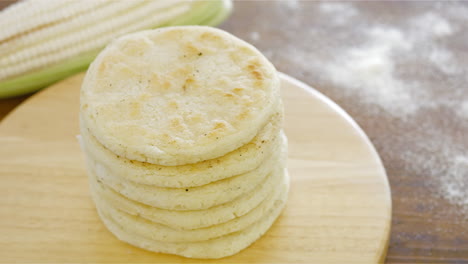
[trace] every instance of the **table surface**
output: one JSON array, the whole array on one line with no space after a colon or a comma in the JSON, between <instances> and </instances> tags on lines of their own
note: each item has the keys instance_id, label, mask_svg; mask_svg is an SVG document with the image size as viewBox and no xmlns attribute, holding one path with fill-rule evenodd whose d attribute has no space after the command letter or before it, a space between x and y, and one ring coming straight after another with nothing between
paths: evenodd
<instances>
[{"instance_id":1,"label":"table surface","mask_svg":"<svg viewBox=\"0 0 468 264\"><path fill-rule=\"evenodd\" d=\"M329 2L307 1L236 1L233 15L220 27L257 46L278 69L313 86L343 107L358 123L368 135L379 153L386 168L392 191L393 209L393 221L387 263L468 263L468 40L468 3L456 2ZM0 100L0 119L27 97ZM8 5L10 1L0 1L0 7Z\"/></svg>"}]
</instances>

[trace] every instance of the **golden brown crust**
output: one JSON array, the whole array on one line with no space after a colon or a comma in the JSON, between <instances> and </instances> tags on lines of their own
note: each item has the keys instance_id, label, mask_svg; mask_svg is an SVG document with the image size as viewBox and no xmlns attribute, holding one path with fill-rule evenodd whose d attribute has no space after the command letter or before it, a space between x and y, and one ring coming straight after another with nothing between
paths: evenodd
<instances>
[{"instance_id":1,"label":"golden brown crust","mask_svg":"<svg viewBox=\"0 0 468 264\"><path fill-rule=\"evenodd\" d=\"M161 29L136 33L115 41L102 52L91 66L82 87L81 109L84 125L89 128L102 144L117 154L130 159L170 166L192 163L221 156L249 142L266 123L271 115L277 110L279 97L279 80L275 69L261 53L248 44L223 31L207 27L192 26Z\"/></svg>"}]
</instances>

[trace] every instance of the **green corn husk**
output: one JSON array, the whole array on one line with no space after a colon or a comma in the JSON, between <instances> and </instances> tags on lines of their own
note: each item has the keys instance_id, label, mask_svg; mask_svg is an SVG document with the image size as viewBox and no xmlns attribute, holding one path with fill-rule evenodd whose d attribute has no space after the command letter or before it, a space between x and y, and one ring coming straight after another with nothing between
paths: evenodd
<instances>
[{"instance_id":1,"label":"green corn husk","mask_svg":"<svg viewBox=\"0 0 468 264\"><path fill-rule=\"evenodd\" d=\"M81 71L86 70L89 65L94 59L103 47L87 51L54 64L45 66L40 69L35 70L4 80L0 80L0 98L4 98L18 96L34 92L40 89ZM215 26L225 20L230 13L232 5L231 0L210 0L208 1L197 1L193 3L189 11L183 14L173 18L169 21L152 27L155 28L167 26L188 25L202 25ZM2 51L0 49L0 56Z\"/></svg>"}]
</instances>

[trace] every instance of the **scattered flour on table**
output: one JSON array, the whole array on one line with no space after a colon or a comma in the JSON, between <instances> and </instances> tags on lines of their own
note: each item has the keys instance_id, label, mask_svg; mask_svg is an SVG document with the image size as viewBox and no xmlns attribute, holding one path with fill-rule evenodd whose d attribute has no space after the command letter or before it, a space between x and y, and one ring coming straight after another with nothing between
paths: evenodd
<instances>
[{"instance_id":1,"label":"scattered flour on table","mask_svg":"<svg viewBox=\"0 0 468 264\"><path fill-rule=\"evenodd\" d=\"M419 79L404 78L405 72L399 71L401 65L405 66L415 58L427 60L428 69L421 74L430 75L430 68L434 68L445 74L459 74L462 70L453 53L437 41L442 38L452 35L455 31L451 24L441 16L433 12L428 12L410 19L405 27L377 24L356 28L356 34L362 36L364 42L357 45L335 50L334 60L320 61L320 70L336 85L343 88L343 93L355 93L364 103L378 106L394 116L405 118L423 108L435 108L453 104L442 97L436 101L424 99L428 97L424 88L424 83ZM332 11L347 14L352 10L353 15L358 11L350 7L351 3L323 3L320 8L326 16ZM337 7L330 8L330 4ZM346 14L342 17L351 17ZM349 19L346 23L352 23Z\"/></svg>"},{"instance_id":2,"label":"scattered flour on table","mask_svg":"<svg viewBox=\"0 0 468 264\"><path fill-rule=\"evenodd\" d=\"M461 68L457 63L452 52L451 52L446 49L434 47L430 52L429 55L429 61L433 63L435 67L436 67L442 72L448 75L457 74L461 73Z\"/></svg>"},{"instance_id":3,"label":"scattered flour on table","mask_svg":"<svg viewBox=\"0 0 468 264\"><path fill-rule=\"evenodd\" d=\"M357 2L325 2L276 1L279 12L307 12L307 17L292 14L288 20L279 22L277 26L282 29L289 39L298 39L290 43L264 43L261 34L270 30L269 25L257 24L246 37L257 45L272 46L276 49L264 49L264 54L272 61L293 65L297 78L313 75L315 84L329 89L336 99L358 105L364 115L374 119L371 124L377 125L379 116L384 115L393 120L386 129L393 131L384 138L373 134L375 140L386 143L382 146L392 150L382 155L397 161L395 166L403 166L405 174L429 179L422 182L432 193L426 197L418 197L422 205L428 207L441 205L432 202L434 198L441 197L456 208L460 208L458 215L468 218L468 137L462 134L468 130L468 55L456 50L466 50L466 42L462 39L467 35L468 7L457 3L429 3L426 8L416 8L410 17L397 20L391 15L376 17L365 4ZM300 36L291 29L303 25L304 19L313 24L304 30L305 34ZM431 119L431 113L444 113L445 119ZM281 53L275 50L281 45ZM418 126L413 123L416 118ZM294 69L279 69L289 71Z\"/></svg>"},{"instance_id":4,"label":"scattered flour on table","mask_svg":"<svg viewBox=\"0 0 468 264\"><path fill-rule=\"evenodd\" d=\"M468 218L468 152L462 148L448 144L447 136L439 131L433 130L424 139L414 140L417 142L412 142L411 148L401 150L401 158L406 161L405 168L406 172L421 174L425 177L432 178L426 182L433 184L437 192L427 196L434 196L442 198L451 204L456 206L460 209L456 213L464 218ZM421 197L421 202L428 203L427 197Z\"/></svg>"},{"instance_id":5,"label":"scattered flour on table","mask_svg":"<svg viewBox=\"0 0 468 264\"><path fill-rule=\"evenodd\" d=\"M460 118L464 119L465 122L468 122L468 100L464 100L466 101L463 101L458 109L457 115L458 114ZM468 179L468 174L467 177Z\"/></svg>"},{"instance_id":6,"label":"scattered flour on table","mask_svg":"<svg viewBox=\"0 0 468 264\"><path fill-rule=\"evenodd\" d=\"M445 74L459 74L462 69L455 59L454 54L441 45L437 45L437 41L454 34L457 30L448 21L438 14L433 12L428 12L411 20L410 22L412 29L410 33L414 43L419 45L416 47L428 46L428 59L431 64L432 65ZM423 50L419 55L424 56L426 51L427 50Z\"/></svg>"},{"instance_id":7,"label":"scattered flour on table","mask_svg":"<svg viewBox=\"0 0 468 264\"><path fill-rule=\"evenodd\" d=\"M287 9L294 10L298 10L296 9L300 8L300 1L298 0L281 0L276 3L278 3L283 6L287 8Z\"/></svg>"},{"instance_id":8,"label":"scattered flour on table","mask_svg":"<svg viewBox=\"0 0 468 264\"><path fill-rule=\"evenodd\" d=\"M251 33L250 31L249 38L250 40L254 42L258 41L260 38L260 34L256 31L252 31Z\"/></svg>"},{"instance_id":9,"label":"scattered flour on table","mask_svg":"<svg viewBox=\"0 0 468 264\"><path fill-rule=\"evenodd\" d=\"M451 181L445 181L443 184L446 193L445 197L452 203L460 206L465 209L468 208L468 184L467 180L468 174L468 155L460 155L454 156L446 173L447 178L451 179Z\"/></svg>"},{"instance_id":10,"label":"scattered flour on table","mask_svg":"<svg viewBox=\"0 0 468 264\"><path fill-rule=\"evenodd\" d=\"M425 35L431 37L439 38L447 36L453 34L454 30L451 24L444 18L438 14L433 12L428 12L424 14L413 18L411 22L413 27L416 31L412 32L416 35Z\"/></svg>"},{"instance_id":11,"label":"scattered flour on table","mask_svg":"<svg viewBox=\"0 0 468 264\"><path fill-rule=\"evenodd\" d=\"M319 8L322 13L329 14L330 18L329 22L331 22L336 25L342 25L346 23L351 18L357 15L358 13L357 9L354 8L350 3L330 2L326 2L320 4Z\"/></svg>"},{"instance_id":12,"label":"scattered flour on table","mask_svg":"<svg viewBox=\"0 0 468 264\"><path fill-rule=\"evenodd\" d=\"M411 18L395 22L384 22L385 18L369 19L369 14L362 13L357 3L324 2L316 5L316 11L320 21L326 21L316 28L309 29L311 41L315 38L332 39L327 46L305 46L310 44L295 43L285 47L285 53L289 56L280 58L289 60L301 68L312 68L319 82L331 83L333 91L362 105L365 111L393 116L404 127L411 127L413 118L422 118L424 114L436 111L443 111L454 114L447 117L452 124L468 122L468 93L460 89L451 89L462 93L454 95L443 91L445 87L467 87L468 81L467 57L457 53L451 44L452 40L468 22L468 9L460 5L443 5L438 3L427 11L414 14ZM407 172L432 178L430 183L437 183L436 189L437 195L442 197L448 202L462 209L459 214L468 217L468 149L459 146L444 128L443 123L432 122L429 118L423 129L425 137L399 130L400 134L391 137L402 145L409 144L409 148L403 150L402 157L407 167ZM436 96L427 87L436 84L441 87ZM468 126L460 125L463 132Z\"/></svg>"},{"instance_id":13,"label":"scattered flour on table","mask_svg":"<svg viewBox=\"0 0 468 264\"><path fill-rule=\"evenodd\" d=\"M392 57L393 53L397 51L408 51L413 49L413 43L409 42L404 36L402 32L397 29L379 26L379 27L370 28L366 33L368 41L361 46L347 49L336 55L336 60L323 64L323 68L324 72L333 82L341 87L346 87L349 92L357 93L367 103L376 104L391 112L399 111L401 114L414 113L417 109L417 105L412 94L413 84L406 83L395 77L395 62Z\"/></svg>"}]
</instances>

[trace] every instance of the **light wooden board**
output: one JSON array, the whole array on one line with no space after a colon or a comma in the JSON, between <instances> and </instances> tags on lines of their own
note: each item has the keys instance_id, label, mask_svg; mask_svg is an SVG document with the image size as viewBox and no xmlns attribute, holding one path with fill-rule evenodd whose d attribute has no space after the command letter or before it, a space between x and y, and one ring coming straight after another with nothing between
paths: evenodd
<instances>
[{"instance_id":1,"label":"light wooden board","mask_svg":"<svg viewBox=\"0 0 468 264\"><path fill-rule=\"evenodd\" d=\"M283 85L282 89L286 111L285 129L290 141L289 168L292 181L289 201L282 215L264 237L237 255L212 262L301 263L381 263L385 256L390 228L391 212L390 192L385 172L377 153L363 132L346 113L328 99L313 89L282 74ZM32 97L10 114L0 125L0 262L34 262L49 263L78 262L131 262L135 263L162 262L211 262L204 260L193 260L169 255L147 252L119 241L107 231L98 218L90 198L83 160L77 141L79 88L83 75L81 74L53 86Z\"/></svg>"}]
</instances>

